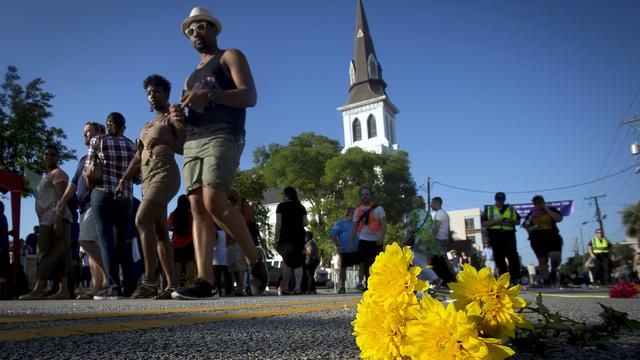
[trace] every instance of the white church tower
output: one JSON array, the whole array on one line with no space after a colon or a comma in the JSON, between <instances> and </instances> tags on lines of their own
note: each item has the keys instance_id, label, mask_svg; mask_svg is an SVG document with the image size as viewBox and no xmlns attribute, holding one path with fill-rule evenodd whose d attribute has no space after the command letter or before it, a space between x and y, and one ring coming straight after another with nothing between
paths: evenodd
<instances>
[{"instance_id":1,"label":"white church tower","mask_svg":"<svg viewBox=\"0 0 640 360\"><path fill-rule=\"evenodd\" d=\"M344 151L352 147L359 147L365 150L378 153L398 151L396 135L395 116L399 111L386 94L385 89L387 85L382 78L382 69L377 59L363 8L362 1L358 0L357 5L354 56L350 63L349 70L349 76L350 82L348 103L336 109L342 113L344 130Z\"/></svg>"}]
</instances>

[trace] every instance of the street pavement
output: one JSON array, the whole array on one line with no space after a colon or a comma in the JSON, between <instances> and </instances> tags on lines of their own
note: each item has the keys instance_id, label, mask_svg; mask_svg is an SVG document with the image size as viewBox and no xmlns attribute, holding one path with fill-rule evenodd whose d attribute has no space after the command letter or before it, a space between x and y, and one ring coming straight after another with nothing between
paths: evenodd
<instances>
[{"instance_id":1,"label":"street pavement","mask_svg":"<svg viewBox=\"0 0 640 360\"><path fill-rule=\"evenodd\" d=\"M196 301L111 300L105 301L33 301L29 302L7 301L0 302L0 359L284 359L357 359L359 352L353 337L351 322L355 317L359 293L340 295L324 290L322 294L301 296L277 296L271 293L263 296L222 298L218 300ZM545 306L580 321L597 322L600 303L628 313L632 319L640 320L640 299L609 299L605 290L574 289L568 290L551 289L543 292ZM537 357L531 354L519 354L516 359L558 358L567 359L640 359L640 332L625 332L606 349L556 346L545 357ZM527 301L534 301L537 291L527 289L522 293Z\"/></svg>"}]
</instances>

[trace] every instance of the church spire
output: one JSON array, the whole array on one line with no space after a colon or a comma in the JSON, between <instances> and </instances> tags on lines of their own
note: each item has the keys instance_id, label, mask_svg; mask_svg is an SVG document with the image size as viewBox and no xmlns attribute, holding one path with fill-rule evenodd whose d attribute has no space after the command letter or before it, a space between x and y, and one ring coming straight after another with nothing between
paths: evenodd
<instances>
[{"instance_id":1,"label":"church spire","mask_svg":"<svg viewBox=\"0 0 640 360\"><path fill-rule=\"evenodd\" d=\"M350 77L349 98L347 105L355 104L363 101L375 99L386 95L385 90L386 84L382 78L382 69L378 62L375 52L368 25L362 3L362 0L357 0L356 23L354 45L354 56L350 64L349 73Z\"/></svg>"}]
</instances>

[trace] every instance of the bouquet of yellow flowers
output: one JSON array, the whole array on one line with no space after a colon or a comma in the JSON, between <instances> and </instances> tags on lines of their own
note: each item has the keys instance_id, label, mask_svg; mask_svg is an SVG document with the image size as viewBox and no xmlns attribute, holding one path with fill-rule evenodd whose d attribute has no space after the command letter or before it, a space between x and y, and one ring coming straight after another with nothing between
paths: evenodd
<instances>
[{"instance_id":1,"label":"bouquet of yellow flowers","mask_svg":"<svg viewBox=\"0 0 640 360\"><path fill-rule=\"evenodd\" d=\"M396 243L386 246L385 251L379 254L371 268L368 287L359 304L356 318L352 323L357 344L361 351L361 358L369 359L504 359L516 353L503 342L514 335L515 328L532 328L531 323L521 314L515 312L527 306L526 302L519 296L520 285L509 287L509 274L503 274L497 281L488 267L477 271L472 265L465 265L457 277L457 282L449 284L454 301L445 307L441 302L428 295L429 284L416 278L422 269L412 265L413 255L408 247L402 248ZM420 300L415 292L424 292Z\"/></svg>"}]
</instances>

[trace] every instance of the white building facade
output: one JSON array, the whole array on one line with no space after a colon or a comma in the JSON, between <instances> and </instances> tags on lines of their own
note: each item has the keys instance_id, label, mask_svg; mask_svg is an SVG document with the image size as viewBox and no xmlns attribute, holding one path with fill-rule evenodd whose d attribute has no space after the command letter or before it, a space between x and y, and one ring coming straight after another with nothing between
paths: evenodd
<instances>
[{"instance_id":1,"label":"white building facade","mask_svg":"<svg viewBox=\"0 0 640 360\"><path fill-rule=\"evenodd\" d=\"M478 208L474 208L468 209L450 211L448 212L450 219L450 230L453 231L453 240L460 241L466 240L470 242L470 245L478 251L482 251L483 249L484 237L481 225L481 219L482 209Z\"/></svg>"}]
</instances>

